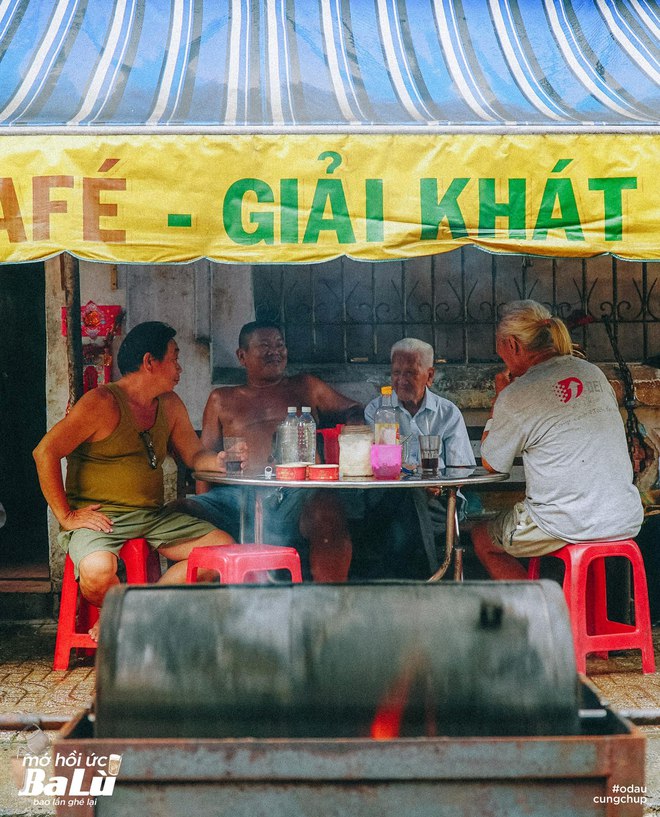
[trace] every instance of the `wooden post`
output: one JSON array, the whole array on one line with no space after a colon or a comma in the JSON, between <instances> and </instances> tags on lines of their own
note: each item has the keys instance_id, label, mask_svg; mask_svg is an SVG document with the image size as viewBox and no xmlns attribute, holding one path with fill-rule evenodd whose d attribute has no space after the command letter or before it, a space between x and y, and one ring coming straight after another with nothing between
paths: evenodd
<instances>
[{"instance_id":1,"label":"wooden post","mask_svg":"<svg viewBox=\"0 0 660 817\"><path fill-rule=\"evenodd\" d=\"M62 283L65 295L65 304L67 327L67 347L69 400L68 405L70 409L83 394L83 366L82 343L80 286L79 267L78 259L67 253L63 253L60 257L62 276Z\"/></svg>"}]
</instances>

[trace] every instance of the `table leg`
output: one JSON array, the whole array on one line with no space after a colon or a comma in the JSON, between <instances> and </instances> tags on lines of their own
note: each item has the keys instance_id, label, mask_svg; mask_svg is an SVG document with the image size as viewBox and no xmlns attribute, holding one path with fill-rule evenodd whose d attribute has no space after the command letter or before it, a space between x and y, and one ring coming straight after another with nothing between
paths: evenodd
<instances>
[{"instance_id":1,"label":"table leg","mask_svg":"<svg viewBox=\"0 0 660 817\"><path fill-rule=\"evenodd\" d=\"M451 562L454 546L457 536L456 505L456 500L457 488L453 487L447 487L446 531L445 538L445 557L443 563L435 573L429 578L429 582L439 581L445 574ZM462 575L462 557L459 567L459 571Z\"/></svg>"},{"instance_id":2,"label":"table leg","mask_svg":"<svg viewBox=\"0 0 660 817\"><path fill-rule=\"evenodd\" d=\"M247 511L249 502L253 500L254 514L254 528L251 543L258 544L263 544L263 492L258 488L246 488L243 489L240 503L239 526L239 536L241 544L245 544L248 531L247 520Z\"/></svg>"},{"instance_id":3,"label":"table leg","mask_svg":"<svg viewBox=\"0 0 660 817\"><path fill-rule=\"evenodd\" d=\"M263 492L257 488L254 493L255 497L254 504L254 544L263 544Z\"/></svg>"},{"instance_id":4,"label":"table leg","mask_svg":"<svg viewBox=\"0 0 660 817\"><path fill-rule=\"evenodd\" d=\"M457 510L455 510L454 518L455 524L454 553L454 581L461 582L463 581L463 563L464 549L461 543L459 523Z\"/></svg>"},{"instance_id":5,"label":"table leg","mask_svg":"<svg viewBox=\"0 0 660 817\"><path fill-rule=\"evenodd\" d=\"M242 489L240 502L239 531L240 544L245 544L246 519L248 498L249 490L245 488Z\"/></svg>"}]
</instances>

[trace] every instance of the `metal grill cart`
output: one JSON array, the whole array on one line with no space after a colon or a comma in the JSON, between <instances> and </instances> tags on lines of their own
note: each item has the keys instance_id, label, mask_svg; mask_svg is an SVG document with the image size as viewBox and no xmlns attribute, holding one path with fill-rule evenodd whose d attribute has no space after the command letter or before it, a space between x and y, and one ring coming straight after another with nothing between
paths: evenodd
<instances>
[{"instance_id":1,"label":"metal grill cart","mask_svg":"<svg viewBox=\"0 0 660 817\"><path fill-rule=\"evenodd\" d=\"M432 816L539 815L641 815L643 806L616 793L644 785L644 741L638 730L603 706L575 671L570 629L560 587L545 581L518 583L381 583L354 585L127 587L112 592L104 606L97 663L96 712L85 712L63 730L53 749L62 756L77 755L87 777L80 788L88 791L97 758L120 757L121 763L112 794L57 806L60 815L287 815ZM72 777L73 769L65 767L55 773Z\"/></svg>"}]
</instances>

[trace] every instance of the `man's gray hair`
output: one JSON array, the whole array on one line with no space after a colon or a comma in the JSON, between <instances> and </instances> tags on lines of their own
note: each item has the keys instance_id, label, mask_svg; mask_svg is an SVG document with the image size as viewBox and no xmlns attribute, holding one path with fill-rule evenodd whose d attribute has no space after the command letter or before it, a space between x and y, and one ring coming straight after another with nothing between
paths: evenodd
<instances>
[{"instance_id":1,"label":"man's gray hair","mask_svg":"<svg viewBox=\"0 0 660 817\"><path fill-rule=\"evenodd\" d=\"M431 345L419 339L413 338L404 338L394 344L391 348L391 360L396 353L418 355L422 368L433 368L434 364L434 350Z\"/></svg>"}]
</instances>

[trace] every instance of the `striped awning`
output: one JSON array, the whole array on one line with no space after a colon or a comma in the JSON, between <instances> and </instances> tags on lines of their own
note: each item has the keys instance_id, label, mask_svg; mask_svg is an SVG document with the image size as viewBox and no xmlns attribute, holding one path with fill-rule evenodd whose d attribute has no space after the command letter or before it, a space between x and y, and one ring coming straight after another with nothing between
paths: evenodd
<instances>
[{"instance_id":1,"label":"striped awning","mask_svg":"<svg viewBox=\"0 0 660 817\"><path fill-rule=\"evenodd\" d=\"M421 130L484 126L592 130L657 126L660 113L660 20L657 0L214 0L1 0L0 5L0 126L80 129L130 127L272 130L389 128Z\"/></svg>"},{"instance_id":2,"label":"striped awning","mask_svg":"<svg viewBox=\"0 0 660 817\"><path fill-rule=\"evenodd\" d=\"M660 260L660 10L657 0L0 0L0 262L30 261L66 251L90 259L141 263L182 262L204 257L223 262L270 263L313 262L344 255L367 260L384 260L445 252L469 243L491 251L579 257L610 253L626 259Z\"/></svg>"}]
</instances>

